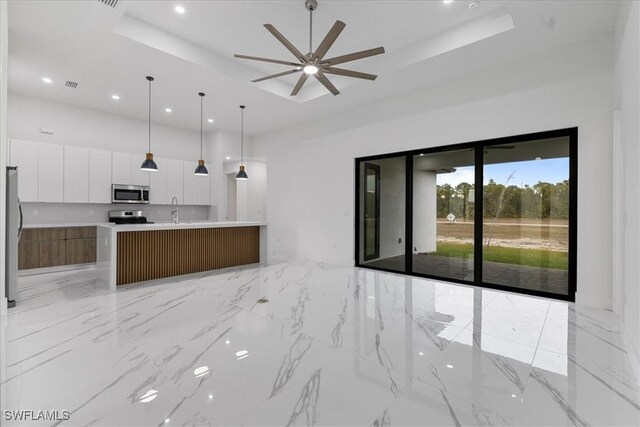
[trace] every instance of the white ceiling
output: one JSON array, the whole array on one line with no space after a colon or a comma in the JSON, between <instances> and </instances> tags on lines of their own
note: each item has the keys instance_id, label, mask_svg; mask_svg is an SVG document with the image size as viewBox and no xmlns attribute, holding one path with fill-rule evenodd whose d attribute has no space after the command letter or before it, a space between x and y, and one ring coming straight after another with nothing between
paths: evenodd
<instances>
[{"instance_id":1,"label":"white ceiling","mask_svg":"<svg viewBox=\"0 0 640 427\"><path fill-rule=\"evenodd\" d=\"M199 91L205 92L205 118L215 118L214 125L205 123L205 129L239 130L239 104L246 104L245 127L249 134L263 133L355 108L374 101L428 87L449 78L455 78L610 33L614 30L619 6L618 1L483 1L473 11L467 7L468 1L460 0L444 5L442 1L341 1L319 0L319 8L314 14L314 46L318 44L336 19L348 24L330 51L330 56L381 46L388 52L384 55L347 64L343 67L380 74L377 81L373 82L330 76L342 93L334 98L318 84L307 84L297 99L286 96L295 83L296 76L257 84L250 83L251 79L285 70L281 66L233 59L235 53L291 60L292 56L262 25L270 22L301 50L307 51L309 18L303 0L281 1L120 1L114 10L96 0L72 1L9 1L10 40L9 91L142 119L147 117L147 75L154 75L154 121L191 129L199 129ZM64 87L66 80L79 82L77 90ZM187 13L179 16L174 10L176 4L183 5ZM50 86L41 82L43 75L55 80ZM113 93L121 96L120 102L110 99ZM164 112L165 106L174 109L170 115Z\"/></svg>"}]
</instances>

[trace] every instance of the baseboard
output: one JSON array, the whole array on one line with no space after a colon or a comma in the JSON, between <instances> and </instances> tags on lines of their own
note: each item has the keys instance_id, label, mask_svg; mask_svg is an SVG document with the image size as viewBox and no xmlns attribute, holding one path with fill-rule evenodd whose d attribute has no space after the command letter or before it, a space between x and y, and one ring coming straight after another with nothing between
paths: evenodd
<instances>
[{"instance_id":1,"label":"baseboard","mask_svg":"<svg viewBox=\"0 0 640 427\"><path fill-rule=\"evenodd\" d=\"M625 324L621 321L621 334L624 346L624 347L628 352L629 361L632 367L639 389L640 387L640 357L632 343L629 339L629 332Z\"/></svg>"},{"instance_id":2,"label":"baseboard","mask_svg":"<svg viewBox=\"0 0 640 427\"><path fill-rule=\"evenodd\" d=\"M97 264L95 263L85 263L81 264L67 265L53 267L37 268L25 270L18 270L18 277L22 277L27 276L44 274L61 272L68 271L73 271L87 269L96 268Z\"/></svg>"}]
</instances>

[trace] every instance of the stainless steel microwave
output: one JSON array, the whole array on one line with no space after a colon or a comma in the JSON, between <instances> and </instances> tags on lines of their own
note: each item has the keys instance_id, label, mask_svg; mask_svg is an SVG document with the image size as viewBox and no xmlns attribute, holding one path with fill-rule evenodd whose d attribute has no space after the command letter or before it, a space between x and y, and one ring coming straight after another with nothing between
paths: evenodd
<instances>
[{"instance_id":1,"label":"stainless steel microwave","mask_svg":"<svg viewBox=\"0 0 640 427\"><path fill-rule=\"evenodd\" d=\"M149 186L133 185L126 185L112 184L112 203L117 204L149 204Z\"/></svg>"}]
</instances>

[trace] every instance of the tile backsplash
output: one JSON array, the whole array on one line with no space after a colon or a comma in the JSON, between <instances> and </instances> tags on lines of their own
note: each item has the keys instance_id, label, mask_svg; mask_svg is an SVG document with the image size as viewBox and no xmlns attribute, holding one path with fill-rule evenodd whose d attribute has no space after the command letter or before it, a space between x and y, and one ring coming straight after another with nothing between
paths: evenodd
<instances>
[{"instance_id":1,"label":"tile backsplash","mask_svg":"<svg viewBox=\"0 0 640 427\"><path fill-rule=\"evenodd\" d=\"M149 221L160 222L170 221L172 208L168 205L136 205L99 204L65 203L50 203L26 202L22 204L25 225L43 224L72 223L95 223L108 222L108 210L145 210ZM179 212L181 221L215 220L216 216L216 206L192 206L180 205Z\"/></svg>"}]
</instances>

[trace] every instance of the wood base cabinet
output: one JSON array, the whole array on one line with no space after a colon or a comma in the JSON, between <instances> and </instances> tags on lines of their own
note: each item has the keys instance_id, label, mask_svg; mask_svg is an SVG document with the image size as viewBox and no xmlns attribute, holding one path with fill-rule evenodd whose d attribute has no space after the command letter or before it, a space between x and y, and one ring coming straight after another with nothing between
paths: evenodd
<instances>
[{"instance_id":1,"label":"wood base cabinet","mask_svg":"<svg viewBox=\"0 0 640 427\"><path fill-rule=\"evenodd\" d=\"M18 245L18 270L88 263L94 263L96 259L96 226L91 227L71 227L37 228L25 229Z\"/></svg>"}]
</instances>

